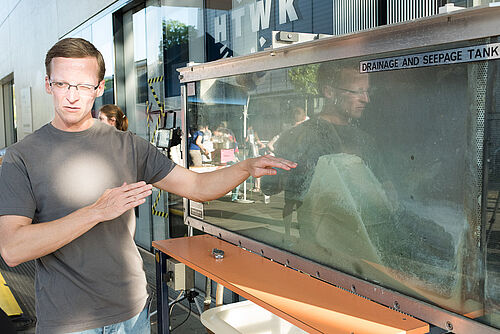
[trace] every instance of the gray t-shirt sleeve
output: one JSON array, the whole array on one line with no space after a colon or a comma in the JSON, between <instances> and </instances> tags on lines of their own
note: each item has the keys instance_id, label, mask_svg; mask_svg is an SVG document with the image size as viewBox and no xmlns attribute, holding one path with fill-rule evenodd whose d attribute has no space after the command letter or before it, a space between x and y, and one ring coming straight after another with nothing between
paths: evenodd
<instances>
[{"instance_id":1,"label":"gray t-shirt sleeve","mask_svg":"<svg viewBox=\"0 0 500 334\"><path fill-rule=\"evenodd\" d=\"M166 156L160 152L157 148L142 138L136 137L137 166L138 176L138 180L141 180L151 184L159 181L169 174L176 164Z\"/></svg>"},{"instance_id":2,"label":"gray t-shirt sleeve","mask_svg":"<svg viewBox=\"0 0 500 334\"><path fill-rule=\"evenodd\" d=\"M29 218L33 218L36 210L36 203L26 168L22 156L12 149L8 149L2 163L2 170L0 174L0 215L12 215L25 216Z\"/></svg>"}]
</instances>

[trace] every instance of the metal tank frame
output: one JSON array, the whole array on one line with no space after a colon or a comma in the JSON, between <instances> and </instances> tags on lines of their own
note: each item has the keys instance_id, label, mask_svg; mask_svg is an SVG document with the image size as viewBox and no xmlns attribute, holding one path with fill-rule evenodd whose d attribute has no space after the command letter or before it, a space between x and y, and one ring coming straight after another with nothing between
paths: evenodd
<instances>
[{"instance_id":1,"label":"metal tank frame","mask_svg":"<svg viewBox=\"0 0 500 334\"><path fill-rule=\"evenodd\" d=\"M376 58L377 54L400 51L404 53L417 48L435 46L457 42L500 36L500 2L487 5L407 22L385 26L345 35L329 37L275 49L271 49L248 55L195 65L179 69L182 100L181 105L184 121L186 117L187 93L189 83L207 79L212 79L235 75L328 61L365 56ZM499 333L497 329L398 292L352 276L309 260L216 226L193 217L189 216L189 200L184 199L184 219L189 231L189 235L193 235L193 228L212 235L286 266L291 267L341 288L427 322L433 325L454 333ZM186 152L186 141L184 137L183 151ZM182 132L187 133L185 121Z\"/></svg>"}]
</instances>

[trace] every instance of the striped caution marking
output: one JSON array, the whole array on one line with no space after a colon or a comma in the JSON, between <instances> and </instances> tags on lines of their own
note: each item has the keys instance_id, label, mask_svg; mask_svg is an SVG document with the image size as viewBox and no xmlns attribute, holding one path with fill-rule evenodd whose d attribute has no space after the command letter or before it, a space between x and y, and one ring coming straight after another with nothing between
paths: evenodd
<instances>
[{"instance_id":1,"label":"striped caution marking","mask_svg":"<svg viewBox=\"0 0 500 334\"><path fill-rule=\"evenodd\" d=\"M150 83L150 84L159 82L163 81L163 76L159 76L159 77L148 79L148 83Z\"/></svg>"},{"instance_id":2,"label":"striped caution marking","mask_svg":"<svg viewBox=\"0 0 500 334\"><path fill-rule=\"evenodd\" d=\"M158 77L149 79L148 80L149 87L154 98L160 110L160 114L157 120L153 134L151 138L151 143L154 143L156 136L156 134L160 126L162 118L165 116L164 107L160 101L153 87L153 83L158 83L163 81L163 76ZM163 212L156 210L156 208L163 192L164 191L160 190L152 206L152 214L157 216L164 217L164 218L168 216L168 212ZM147 109L148 127L149 131L149 108L152 105L147 102Z\"/></svg>"},{"instance_id":3,"label":"striped caution marking","mask_svg":"<svg viewBox=\"0 0 500 334\"><path fill-rule=\"evenodd\" d=\"M7 285L5 280L0 272L0 308L9 316L15 316L20 315L23 313L19 305L13 295L10 289Z\"/></svg>"},{"instance_id":4,"label":"striped caution marking","mask_svg":"<svg viewBox=\"0 0 500 334\"><path fill-rule=\"evenodd\" d=\"M156 133L158 130L160 126L161 120L165 115L164 114L164 107L160 101L153 87L153 83L158 83L163 81L163 76L159 76L159 77L148 79L148 81L149 87L154 98L160 110L160 116L159 116L152 136L151 143L154 143L154 141L156 137ZM148 130L149 128L149 111L148 113ZM148 106L150 106L149 103Z\"/></svg>"},{"instance_id":5,"label":"striped caution marking","mask_svg":"<svg viewBox=\"0 0 500 334\"><path fill-rule=\"evenodd\" d=\"M148 80L149 87L155 100L156 101L159 108L162 109L162 106L160 101L153 87L153 83L158 83L163 81L163 76L158 77L149 79Z\"/></svg>"},{"instance_id":6,"label":"striped caution marking","mask_svg":"<svg viewBox=\"0 0 500 334\"><path fill-rule=\"evenodd\" d=\"M165 118L165 114L162 107L160 110L160 114L157 120L153 134L151 138L151 143L155 143L154 142L156 138L156 134L160 126L161 120L164 116Z\"/></svg>"},{"instance_id":7,"label":"striped caution marking","mask_svg":"<svg viewBox=\"0 0 500 334\"><path fill-rule=\"evenodd\" d=\"M164 217L164 218L168 216L168 213L166 212L157 211L156 208L156 207L163 192L164 191L160 190L152 207L152 214L157 216Z\"/></svg>"}]
</instances>

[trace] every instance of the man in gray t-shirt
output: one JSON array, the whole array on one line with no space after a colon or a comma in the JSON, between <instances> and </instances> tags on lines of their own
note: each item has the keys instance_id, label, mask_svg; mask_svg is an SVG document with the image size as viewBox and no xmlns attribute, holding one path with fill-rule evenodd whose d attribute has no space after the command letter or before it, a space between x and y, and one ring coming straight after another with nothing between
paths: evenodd
<instances>
[{"instance_id":1,"label":"man in gray t-shirt","mask_svg":"<svg viewBox=\"0 0 500 334\"><path fill-rule=\"evenodd\" d=\"M246 160L233 166L211 173L198 174L176 165L147 142L131 133L119 131L92 118L91 111L95 98L103 94L105 66L102 56L92 44L80 38L68 38L58 42L47 53L45 62L46 70L45 87L48 94L52 95L55 113L52 121L8 149L4 159L0 176L0 253L10 267L36 258L37 333L63 333L96 329L119 329L127 333L142 334L150 331L146 307L147 302L146 281L141 259L134 243L135 219L133 208L143 203L150 194L152 186L198 201L212 200L225 194L250 176L256 177L275 174L275 168L289 169L296 167L294 163L269 156Z\"/></svg>"}]
</instances>

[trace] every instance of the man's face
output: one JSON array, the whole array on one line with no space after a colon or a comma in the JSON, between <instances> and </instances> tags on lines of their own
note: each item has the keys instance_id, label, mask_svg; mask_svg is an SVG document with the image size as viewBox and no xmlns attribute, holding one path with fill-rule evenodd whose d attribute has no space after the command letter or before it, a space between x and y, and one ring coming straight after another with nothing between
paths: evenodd
<instances>
[{"instance_id":1,"label":"man's face","mask_svg":"<svg viewBox=\"0 0 500 334\"><path fill-rule=\"evenodd\" d=\"M344 73L342 81L335 90L335 94L337 98L339 108L347 113L350 118L357 119L361 117L366 105L370 100L367 92L369 87L368 75L362 75L353 71Z\"/></svg>"},{"instance_id":2,"label":"man's face","mask_svg":"<svg viewBox=\"0 0 500 334\"><path fill-rule=\"evenodd\" d=\"M46 77L45 84L47 93L52 95L55 111L55 115L52 124L57 128L64 131L82 131L90 127L93 123L91 111L95 98L103 94L104 86L104 80L98 83L98 67L97 60L91 57L83 58L67 58L57 57L52 59L51 64L51 77ZM85 93L83 89L76 90L76 87L64 88L66 89L57 88L54 82L63 83L68 83L71 85L76 85L83 84L91 86L100 86L95 90L87 90Z\"/></svg>"}]
</instances>

